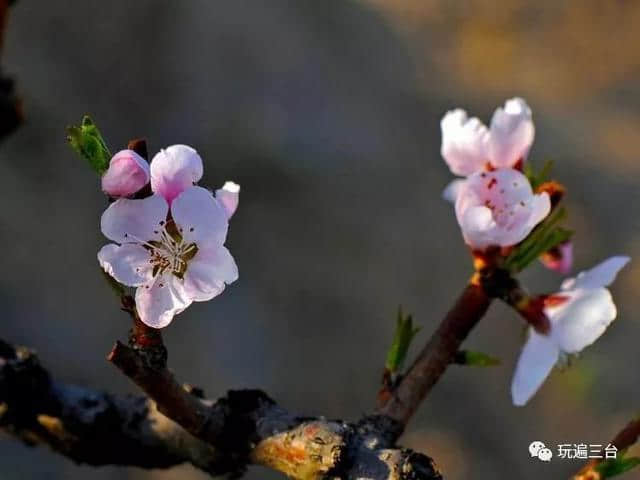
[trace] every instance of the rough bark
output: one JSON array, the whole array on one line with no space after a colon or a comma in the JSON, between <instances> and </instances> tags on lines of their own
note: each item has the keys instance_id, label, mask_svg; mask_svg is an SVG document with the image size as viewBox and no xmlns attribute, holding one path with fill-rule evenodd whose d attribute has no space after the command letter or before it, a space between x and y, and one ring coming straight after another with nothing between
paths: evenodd
<instances>
[{"instance_id":1,"label":"rough bark","mask_svg":"<svg viewBox=\"0 0 640 480\"><path fill-rule=\"evenodd\" d=\"M257 464L275 469L293 478L303 479L328 478L353 479L360 478L397 480L406 479L436 480L441 478L430 457L394 446L398 425L384 417L366 417L356 424L295 415L279 406L263 392L258 390L231 391L216 402L199 398L193 391L180 385L166 367L149 365L144 355L129 347L118 343L109 357L151 397L111 394L60 383L53 379L32 351L0 342L0 429L31 445L45 445L79 463L94 465L126 465L144 468L166 468L187 462L212 475L230 474L236 476L242 473L248 464Z\"/></svg>"}]
</instances>

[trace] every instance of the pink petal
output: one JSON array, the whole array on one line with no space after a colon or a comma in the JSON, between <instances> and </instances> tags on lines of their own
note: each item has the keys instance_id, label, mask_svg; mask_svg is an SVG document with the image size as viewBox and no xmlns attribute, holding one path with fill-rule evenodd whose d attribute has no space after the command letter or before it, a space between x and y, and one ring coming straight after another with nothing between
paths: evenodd
<instances>
[{"instance_id":1,"label":"pink petal","mask_svg":"<svg viewBox=\"0 0 640 480\"><path fill-rule=\"evenodd\" d=\"M478 118L467 118L467 113L460 108L446 113L441 122L442 138L441 153L453 174L466 176L476 172L482 170L489 161L488 152L489 132Z\"/></svg>"},{"instance_id":2,"label":"pink petal","mask_svg":"<svg viewBox=\"0 0 640 480\"><path fill-rule=\"evenodd\" d=\"M181 193L187 188L192 186L201 179L203 172L203 165L202 160L194 148L184 145L174 145L162 150L152 158L150 170L151 174L151 182L152 190L165 198L169 204Z\"/></svg>"},{"instance_id":3,"label":"pink petal","mask_svg":"<svg viewBox=\"0 0 640 480\"><path fill-rule=\"evenodd\" d=\"M184 279L185 292L196 301L206 301L211 299L220 294L225 289L225 284L229 284L238 279L238 270L234 260L228 250L224 247L208 248L200 249L195 256L189 263Z\"/></svg>"},{"instance_id":4,"label":"pink petal","mask_svg":"<svg viewBox=\"0 0 640 480\"><path fill-rule=\"evenodd\" d=\"M535 131L530 108L522 98L514 98L507 101L504 106L497 109L492 118L490 129L489 153L491 164L497 168L512 168L520 159L525 161L534 139Z\"/></svg>"},{"instance_id":5,"label":"pink petal","mask_svg":"<svg viewBox=\"0 0 640 480\"><path fill-rule=\"evenodd\" d=\"M175 315L180 313L188 307L192 302L191 298L185 293L181 280L171 274L157 276L152 282L137 288L135 297L137 310L143 323L153 328L162 328L167 326L172 320Z\"/></svg>"},{"instance_id":6,"label":"pink petal","mask_svg":"<svg viewBox=\"0 0 640 480\"><path fill-rule=\"evenodd\" d=\"M238 206L239 198L240 186L233 182L227 181L221 189L216 190L215 196L225 210L229 219L235 212Z\"/></svg>"},{"instance_id":7,"label":"pink petal","mask_svg":"<svg viewBox=\"0 0 640 480\"><path fill-rule=\"evenodd\" d=\"M108 169L102 177L102 190L112 197L124 197L132 195L144 187L150 181L150 171L149 164L142 157L132 150L122 150L113 156Z\"/></svg>"}]
</instances>

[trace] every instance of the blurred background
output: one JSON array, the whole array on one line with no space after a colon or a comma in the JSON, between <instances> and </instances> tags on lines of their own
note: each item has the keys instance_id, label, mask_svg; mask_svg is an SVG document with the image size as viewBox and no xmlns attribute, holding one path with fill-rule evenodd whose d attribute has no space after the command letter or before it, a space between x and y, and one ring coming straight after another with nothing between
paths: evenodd
<instances>
[{"instance_id":1,"label":"blurred background","mask_svg":"<svg viewBox=\"0 0 640 480\"><path fill-rule=\"evenodd\" d=\"M202 386L210 397L241 387L261 387L290 410L354 420L372 408L399 304L423 326L414 350L427 339L467 280L471 266L451 208L439 195L451 176L440 156L440 118L447 109L460 106L488 122L494 109L513 95L525 96L533 109L537 132L530 160L539 167L546 158L556 159L555 176L569 187L570 224L576 231L576 269L583 269L614 253L639 257L640 104L640 3L632 1L530 2L419 0L250 0L20 1L12 10L3 59L4 68L17 77L27 116L27 123L0 145L0 190L5 202L0 212L0 309L0 337L37 348L43 362L63 381L119 392L137 392L129 381L104 360L115 339L125 339L129 324L99 273L95 252L106 242L99 230L99 217L106 204L96 176L66 145L64 127L91 113L115 152L132 137L146 136L152 152L176 142L197 148L206 162L203 184L217 189L227 179L242 184L241 205L232 222L227 243L240 268L240 279L215 301L191 306L165 330L171 365L180 379ZM465 346L501 357L502 365L492 369L451 368L410 425L401 443L433 456L449 479L566 478L580 463L561 459L547 464L529 459L528 443L605 443L640 407L638 363L640 260L623 271L612 289L620 309L617 323L569 369L555 373L525 409L512 407L508 388L523 337L523 324L512 311L496 303ZM0 435L0 466L2 479L203 480L206 476L188 466L162 471L78 466L44 449L31 449ZM562 279L536 265L522 277L533 292L554 291ZM277 479L278 474L252 467L248 479Z\"/></svg>"}]
</instances>

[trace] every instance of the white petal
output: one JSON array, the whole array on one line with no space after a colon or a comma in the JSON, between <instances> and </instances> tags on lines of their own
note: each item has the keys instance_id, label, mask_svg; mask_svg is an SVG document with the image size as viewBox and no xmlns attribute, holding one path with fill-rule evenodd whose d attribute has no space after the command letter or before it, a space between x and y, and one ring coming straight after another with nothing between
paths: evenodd
<instances>
[{"instance_id":1,"label":"white petal","mask_svg":"<svg viewBox=\"0 0 640 480\"><path fill-rule=\"evenodd\" d=\"M153 328L162 328L167 326L172 320L175 315L180 313L190 305L192 301L185 292L181 281L176 277L170 274L157 276L151 283L137 288L135 297L137 310L141 320L147 325Z\"/></svg>"},{"instance_id":2,"label":"white petal","mask_svg":"<svg viewBox=\"0 0 640 480\"><path fill-rule=\"evenodd\" d=\"M466 176L483 169L488 160L488 151L489 133L485 125L477 118L468 118L465 110L458 109L447 112L441 121L442 138L441 153L452 172L457 175Z\"/></svg>"},{"instance_id":3,"label":"white petal","mask_svg":"<svg viewBox=\"0 0 640 480\"><path fill-rule=\"evenodd\" d=\"M187 295L197 301L206 301L212 299L224 290L225 284L229 284L238 279L238 270L234 260L228 250L224 247L216 247L214 248L206 248L198 251L194 258L190 261L184 276L184 285Z\"/></svg>"},{"instance_id":4,"label":"white petal","mask_svg":"<svg viewBox=\"0 0 640 480\"><path fill-rule=\"evenodd\" d=\"M216 190L215 196L225 210L229 219L234 214L238 206L239 198L240 186L233 182L227 181L221 189Z\"/></svg>"},{"instance_id":5,"label":"white petal","mask_svg":"<svg viewBox=\"0 0 640 480\"><path fill-rule=\"evenodd\" d=\"M574 279L567 279L562 285L563 290L582 288L588 289L593 288L606 287L612 283L620 270L630 261L630 257L624 256L614 256L602 262L591 269L581 273Z\"/></svg>"},{"instance_id":6,"label":"white petal","mask_svg":"<svg viewBox=\"0 0 640 480\"><path fill-rule=\"evenodd\" d=\"M200 180L203 174L203 161L194 148L184 145L174 145L162 150L153 157L150 168L151 176L151 185L154 192L162 195L170 204L180 193Z\"/></svg>"},{"instance_id":7,"label":"white petal","mask_svg":"<svg viewBox=\"0 0 640 480\"><path fill-rule=\"evenodd\" d=\"M495 168L506 167L513 167L520 159L525 160L533 142L535 131L530 108L522 98L513 98L505 103L504 108L498 108L493 115L490 128L489 152L491 163Z\"/></svg>"},{"instance_id":8,"label":"white petal","mask_svg":"<svg viewBox=\"0 0 640 480\"><path fill-rule=\"evenodd\" d=\"M128 286L136 286L143 285L152 279L152 266L149 261L150 257L149 251L139 245L133 244L125 244L121 246L114 244L107 244L98 253L98 259L102 268L117 281Z\"/></svg>"},{"instance_id":9,"label":"white petal","mask_svg":"<svg viewBox=\"0 0 640 480\"><path fill-rule=\"evenodd\" d=\"M531 231L549 212L550 204L548 193L534 195L529 182L523 174L516 170L504 168L488 172L479 172L469 176L459 188L456 200L456 215L466 241L473 248L484 248L490 245L509 246L516 244L523 240ZM491 221L487 215L491 214Z\"/></svg>"},{"instance_id":10,"label":"white petal","mask_svg":"<svg viewBox=\"0 0 640 480\"><path fill-rule=\"evenodd\" d=\"M519 406L525 405L531 397L535 394L549 374L556 363L560 353L558 348L549 336L540 335L531 329L529 337L525 344L518 360L512 383L511 390L512 398L514 405Z\"/></svg>"},{"instance_id":11,"label":"white petal","mask_svg":"<svg viewBox=\"0 0 640 480\"><path fill-rule=\"evenodd\" d=\"M110 205L103 214L101 220L101 230L106 237L118 243L140 243L159 238L158 228L166 219L168 208L167 202L159 194L143 199L119 199Z\"/></svg>"},{"instance_id":12,"label":"white petal","mask_svg":"<svg viewBox=\"0 0 640 480\"><path fill-rule=\"evenodd\" d=\"M465 181L464 179L456 179L451 181L444 190L442 194L443 199L450 203L455 204L458 194Z\"/></svg>"},{"instance_id":13,"label":"white petal","mask_svg":"<svg viewBox=\"0 0 640 480\"><path fill-rule=\"evenodd\" d=\"M227 214L224 209L209 191L201 187L190 187L180 194L174 201L171 207L172 216L182 235L187 243L196 243L200 248L206 245L221 245L225 242L228 226Z\"/></svg>"},{"instance_id":14,"label":"white petal","mask_svg":"<svg viewBox=\"0 0 640 480\"><path fill-rule=\"evenodd\" d=\"M616 307L608 290L604 288L580 290L566 294L569 298L566 302L556 307L546 308L545 312L552 323L551 335L554 340L561 350L567 353L576 353L595 342L605 331L615 318L617 313Z\"/></svg>"},{"instance_id":15,"label":"white petal","mask_svg":"<svg viewBox=\"0 0 640 480\"><path fill-rule=\"evenodd\" d=\"M459 219L460 226L466 243L473 248L478 249L482 249L492 245L496 245L500 238L495 238L496 228L496 224L493 219L491 210L483 206L474 206L464 211Z\"/></svg>"}]
</instances>

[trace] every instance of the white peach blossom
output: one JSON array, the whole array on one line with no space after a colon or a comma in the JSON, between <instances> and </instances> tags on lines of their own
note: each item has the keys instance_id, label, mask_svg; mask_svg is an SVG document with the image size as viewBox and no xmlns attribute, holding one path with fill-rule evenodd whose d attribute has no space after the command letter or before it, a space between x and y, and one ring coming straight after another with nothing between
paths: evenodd
<instances>
[{"instance_id":1,"label":"white peach blossom","mask_svg":"<svg viewBox=\"0 0 640 480\"><path fill-rule=\"evenodd\" d=\"M526 159L534 139L535 130L530 109L525 100L516 97L506 101L504 107L500 107L494 112L489 129L476 117L469 118L465 110L457 109L447 112L441 120L442 141L440 153L454 175L465 177L478 172L500 168L514 168ZM455 202L456 187L452 184L447 187L443 195L445 199Z\"/></svg>"},{"instance_id":2,"label":"white peach blossom","mask_svg":"<svg viewBox=\"0 0 640 480\"><path fill-rule=\"evenodd\" d=\"M551 207L549 195L545 192L535 195L527 178L515 169L500 169L492 171L475 173L468 177L459 187L455 205L456 215L466 243L474 250L483 250L491 246L509 247L525 239L534 227L549 214Z\"/></svg>"},{"instance_id":3,"label":"white peach blossom","mask_svg":"<svg viewBox=\"0 0 640 480\"><path fill-rule=\"evenodd\" d=\"M613 282L619 270L625 266L630 259L624 256L614 256L591 269L563 282L561 291L549 297L550 301L544 308L544 312L550 322L551 328L548 334L541 334L530 328L529 335L518 360L511 389L513 403L518 406L524 406L540 387L562 355L578 353L593 343L601 336L616 317L617 310L607 286Z\"/></svg>"}]
</instances>

